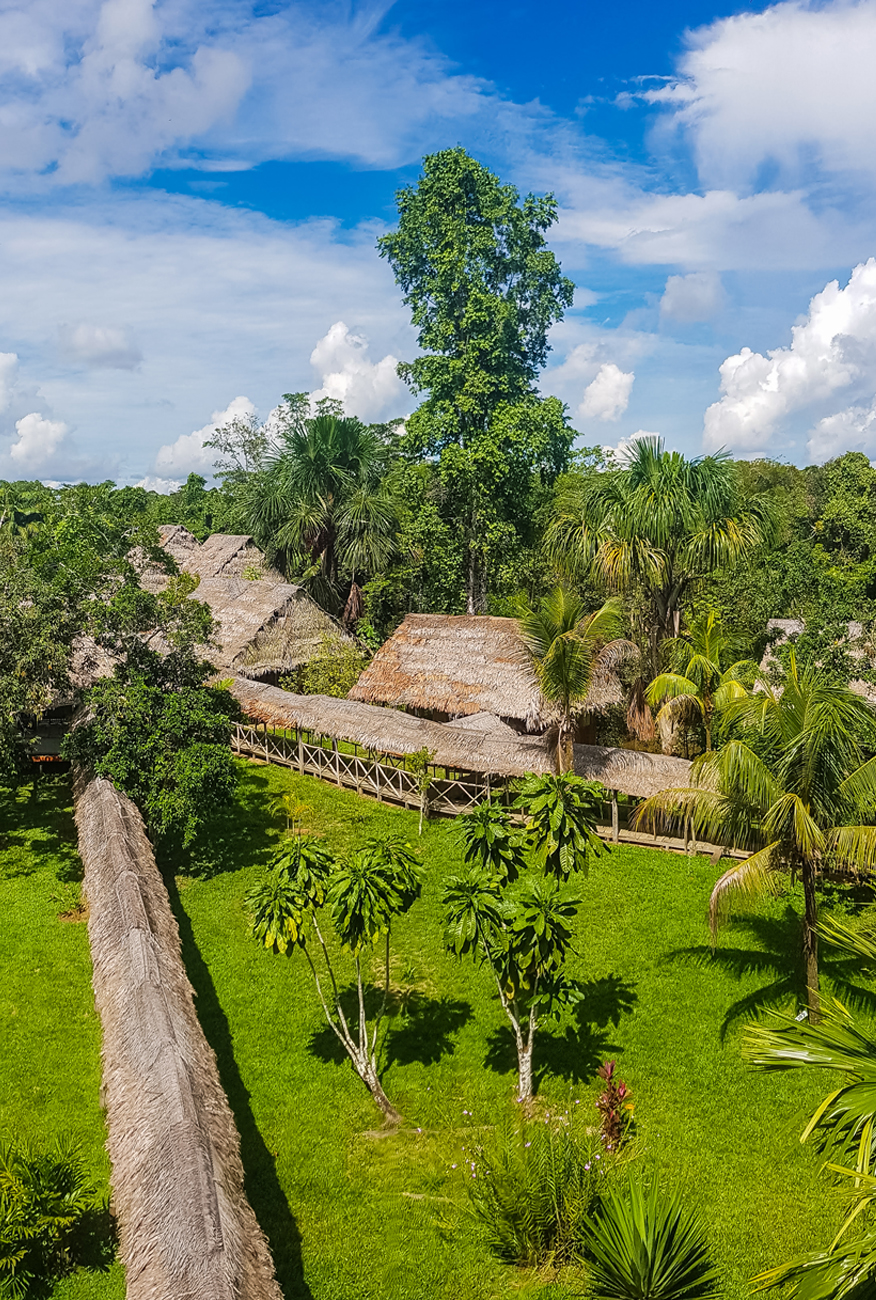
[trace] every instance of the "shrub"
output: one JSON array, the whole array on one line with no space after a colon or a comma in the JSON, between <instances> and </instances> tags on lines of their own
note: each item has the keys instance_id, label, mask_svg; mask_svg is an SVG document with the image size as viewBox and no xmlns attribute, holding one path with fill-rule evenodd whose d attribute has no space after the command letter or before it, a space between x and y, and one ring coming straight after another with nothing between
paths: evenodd
<instances>
[{"instance_id":1,"label":"shrub","mask_svg":"<svg viewBox=\"0 0 876 1300\"><path fill-rule=\"evenodd\" d=\"M0 1297L4 1300L19 1300L33 1293L36 1286L67 1271L74 1263L74 1248L77 1236L97 1211L94 1192L84 1171L78 1149L72 1145L58 1145L53 1153L37 1152L28 1145L2 1144L0 1148Z\"/></svg>"},{"instance_id":2,"label":"shrub","mask_svg":"<svg viewBox=\"0 0 876 1300\"><path fill-rule=\"evenodd\" d=\"M650 1186L632 1176L623 1191L610 1190L587 1234L587 1253L590 1260L591 1291L596 1300L704 1300L717 1294L716 1278L702 1223L698 1215L685 1209L678 1194L665 1195L654 1182Z\"/></svg>"},{"instance_id":3,"label":"shrub","mask_svg":"<svg viewBox=\"0 0 876 1300\"><path fill-rule=\"evenodd\" d=\"M472 1210L484 1228L488 1247L501 1261L530 1267L561 1266L577 1258L609 1175L610 1160L588 1139L579 1139L565 1123L533 1122L516 1131L502 1130L491 1143L477 1146L465 1164L466 1184Z\"/></svg>"},{"instance_id":4,"label":"shrub","mask_svg":"<svg viewBox=\"0 0 876 1300\"><path fill-rule=\"evenodd\" d=\"M321 638L318 653L295 674L281 677L279 684L283 689L310 695L314 694L345 698L361 674L367 661L367 656L359 647L334 636L325 635Z\"/></svg>"},{"instance_id":5,"label":"shrub","mask_svg":"<svg viewBox=\"0 0 876 1300\"><path fill-rule=\"evenodd\" d=\"M595 1104L600 1113L600 1135L606 1150L615 1152L619 1150L627 1138L632 1124L633 1104L628 1086L617 1075L615 1061L604 1062L597 1072L597 1076L606 1084Z\"/></svg>"}]
</instances>

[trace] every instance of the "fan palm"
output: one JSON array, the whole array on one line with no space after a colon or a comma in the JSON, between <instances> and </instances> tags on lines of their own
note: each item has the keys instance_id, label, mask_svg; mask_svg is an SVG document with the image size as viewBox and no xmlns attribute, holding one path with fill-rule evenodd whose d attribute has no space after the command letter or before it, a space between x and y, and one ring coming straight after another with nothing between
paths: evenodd
<instances>
[{"instance_id":1,"label":"fan palm","mask_svg":"<svg viewBox=\"0 0 876 1300\"><path fill-rule=\"evenodd\" d=\"M710 923L714 935L733 898L774 890L782 873L801 878L804 892L803 954L810 1018L816 1020L819 1014L818 983L816 877L825 863L851 871L871 870L876 864L876 827L867 823L876 804L876 758L865 757L876 749L876 718L867 703L848 689L834 685L815 668L799 669L793 655L783 681L777 688L760 676L756 691L728 706L728 721L739 730L738 737L695 761L689 788L667 790L644 801L636 811L636 822L652 827L684 824L689 818L698 836L753 851L719 878L710 898Z\"/></svg>"},{"instance_id":2,"label":"fan palm","mask_svg":"<svg viewBox=\"0 0 876 1300\"><path fill-rule=\"evenodd\" d=\"M255 537L274 557L288 575L309 563L320 598L329 606L338 602L339 576L347 576L351 584L345 617L349 623L362 615L359 578L385 565L391 553L397 515L388 480L389 456L386 444L375 431L358 420L323 414L311 419L290 421L280 429L279 443L255 485L249 503L249 523Z\"/></svg>"},{"instance_id":3,"label":"fan palm","mask_svg":"<svg viewBox=\"0 0 876 1300\"><path fill-rule=\"evenodd\" d=\"M560 772L572 771L574 726L577 715L583 711L587 695L595 678L608 673L636 651L633 643L616 637L622 626L622 609L619 599L611 598L598 610L588 614L580 595L560 585L520 620L520 631L532 661L543 699L558 713L557 765Z\"/></svg>"},{"instance_id":4,"label":"fan palm","mask_svg":"<svg viewBox=\"0 0 876 1300\"><path fill-rule=\"evenodd\" d=\"M712 610L692 621L689 634L674 638L663 646L671 669L656 676L646 691L646 701L653 709L662 704L657 720L659 725L664 720L671 728L693 719L703 723L707 752L712 749L714 714L747 695L743 680L752 679L758 668L752 661L739 658L739 641L724 629L719 615Z\"/></svg>"},{"instance_id":5,"label":"fan palm","mask_svg":"<svg viewBox=\"0 0 876 1300\"><path fill-rule=\"evenodd\" d=\"M603 473L591 475L569 488L546 535L549 555L561 571L573 576L593 573L619 592L638 590L644 595L652 676L659 671L659 646L664 638L679 635L682 602L697 581L757 548L772 532L772 517L761 501L742 502L732 461L723 453L692 460L666 450L659 436L638 439L624 463Z\"/></svg>"}]
</instances>

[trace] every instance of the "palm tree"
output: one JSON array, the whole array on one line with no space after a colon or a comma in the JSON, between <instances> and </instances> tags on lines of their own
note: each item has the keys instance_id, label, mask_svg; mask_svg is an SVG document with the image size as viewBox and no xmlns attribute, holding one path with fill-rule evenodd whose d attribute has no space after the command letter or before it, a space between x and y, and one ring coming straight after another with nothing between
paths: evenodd
<instances>
[{"instance_id":1,"label":"palm tree","mask_svg":"<svg viewBox=\"0 0 876 1300\"><path fill-rule=\"evenodd\" d=\"M616 637L623 623L621 602L616 598L609 599L598 611L587 614L581 596L563 586L559 586L540 601L537 609L528 611L520 620L520 631L534 667L543 699L556 709L558 715L557 766L560 773L572 770L574 725L594 679L609 672L637 650L631 642Z\"/></svg>"},{"instance_id":2,"label":"palm tree","mask_svg":"<svg viewBox=\"0 0 876 1300\"><path fill-rule=\"evenodd\" d=\"M343 617L347 623L355 622L362 614L361 578L385 565L391 553L397 513L389 483L389 448L377 432L354 418L323 414L311 419L291 419L280 428L279 444L256 482L249 503L249 525L257 539L290 577L308 564L320 597L328 606L339 605L339 579L343 576L351 582Z\"/></svg>"},{"instance_id":3,"label":"palm tree","mask_svg":"<svg viewBox=\"0 0 876 1300\"><path fill-rule=\"evenodd\" d=\"M725 709L732 702L746 696L743 680L749 680L757 673L757 666L750 660L739 658L740 642L725 630L718 614L713 610L692 620L690 632L663 644L671 668L654 679L645 693L646 702L653 708L663 704L657 717L658 727L663 721L673 730L678 724L694 720L702 720L707 752L712 750L714 712Z\"/></svg>"},{"instance_id":4,"label":"palm tree","mask_svg":"<svg viewBox=\"0 0 876 1300\"><path fill-rule=\"evenodd\" d=\"M654 828L691 821L698 837L751 850L748 857L721 876L711 894L709 913L713 936L732 899L774 890L782 873L802 880L804 895L802 942L810 1021L819 1017L816 879L826 862L839 869L870 870L876 865L876 826L865 824L876 803L876 758L865 758L876 749L876 717L868 704L847 688L836 686L814 668L799 669L793 654L781 685L773 686L760 674L754 692L728 706L728 722L740 731L737 737L695 760L689 788L668 790L648 799L636 810L636 822Z\"/></svg>"},{"instance_id":5,"label":"palm tree","mask_svg":"<svg viewBox=\"0 0 876 1300\"><path fill-rule=\"evenodd\" d=\"M772 535L773 522L767 506L760 501L743 502L733 466L726 453L694 459L665 451L662 439L652 436L637 440L624 463L575 483L560 500L547 536L548 553L561 572L571 576L595 575L617 592L640 591L644 599L644 640L650 644L651 676L658 674L660 641L679 635L682 603L696 582L754 550Z\"/></svg>"}]
</instances>

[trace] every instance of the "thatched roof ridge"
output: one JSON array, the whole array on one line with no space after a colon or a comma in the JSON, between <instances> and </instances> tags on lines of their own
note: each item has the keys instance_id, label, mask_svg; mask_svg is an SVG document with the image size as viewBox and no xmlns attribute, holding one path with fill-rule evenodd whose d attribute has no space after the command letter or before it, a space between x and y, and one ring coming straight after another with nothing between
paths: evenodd
<instances>
[{"instance_id":1,"label":"thatched roof ridge","mask_svg":"<svg viewBox=\"0 0 876 1300\"><path fill-rule=\"evenodd\" d=\"M254 720L279 728L296 728L354 743L378 753L399 757L427 748L435 753L435 762L441 766L475 772L519 776L531 771L553 771L552 753L543 737L511 734L511 738L497 738L485 733L425 720L398 710L320 695L300 695L237 677L230 688L246 714Z\"/></svg>"},{"instance_id":2,"label":"thatched roof ridge","mask_svg":"<svg viewBox=\"0 0 876 1300\"><path fill-rule=\"evenodd\" d=\"M482 713L523 721L529 731L540 730L549 723L551 710L543 702L532 664L514 618L490 616L408 614L398 629L379 650L349 694L349 698L372 704L441 713L454 717ZM597 713L624 701L624 691L614 672L596 675L583 707L586 712Z\"/></svg>"},{"instance_id":3,"label":"thatched roof ridge","mask_svg":"<svg viewBox=\"0 0 876 1300\"><path fill-rule=\"evenodd\" d=\"M160 545L174 558L181 567L185 567L186 561L192 558L199 550L199 544L195 536L187 529L181 525L168 524L159 526L158 531Z\"/></svg>"},{"instance_id":4,"label":"thatched roof ridge","mask_svg":"<svg viewBox=\"0 0 876 1300\"><path fill-rule=\"evenodd\" d=\"M530 772L554 772L555 763L554 737L520 735L505 727L499 735L487 723L482 731L469 726L431 722L396 710L322 696L303 696L237 677L230 688L249 718L276 728L296 728L358 744L375 752L398 757L426 748L435 753L435 764L453 769L507 777L518 777ZM575 772L621 793L644 798L666 788L687 785L690 765L686 760L597 746L575 745Z\"/></svg>"},{"instance_id":5,"label":"thatched roof ridge","mask_svg":"<svg viewBox=\"0 0 876 1300\"><path fill-rule=\"evenodd\" d=\"M102 1025L104 1086L114 1205L120 1228L120 1251L126 1270L128 1300L281 1300L267 1244L245 1195L238 1134L219 1078L215 1056L206 1042L194 1009L193 995L182 961L178 928L137 808L107 780L77 781L76 816L88 904L95 998Z\"/></svg>"},{"instance_id":6,"label":"thatched roof ridge","mask_svg":"<svg viewBox=\"0 0 876 1300\"><path fill-rule=\"evenodd\" d=\"M448 724L456 729L461 729L467 731L478 731L491 736L507 739L519 738L519 734L515 729L491 713L485 712L480 712L455 719Z\"/></svg>"},{"instance_id":7,"label":"thatched roof ridge","mask_svg":"<svg viewBox=\"0 0 876 1300\"><path fill-rule=\"evenodd\" d=\"M611 747L575 744L574 749L574 771L589 780L599 781L608 789L637 797L649 797L667 789L687 787L690 781L690 762L684 759Z\"/></svg>"}]
</instances>

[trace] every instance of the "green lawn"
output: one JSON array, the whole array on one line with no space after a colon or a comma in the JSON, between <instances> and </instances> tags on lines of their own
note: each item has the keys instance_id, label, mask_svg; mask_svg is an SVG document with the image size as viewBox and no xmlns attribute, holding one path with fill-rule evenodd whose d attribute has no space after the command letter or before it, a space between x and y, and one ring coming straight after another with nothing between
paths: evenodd
<instances>
[{"instance_id":1,"label":"green lawn","mask_svg":"<svg viewBox=\"0 0 876 1300\"><path fill-rule=\"evenodd\" d=\"M101 1195L107 1196L109 1167L104 1147L105 1129L99 1102L100 1068L100 1032L91 989L91 967L85 923L59 919L59 911L69 909L76 887L59 882L56 873L77 864L69 785L64 780L48 779L13 794L0 790L0 1068L0 1138L30 1138L38 1145L51 1146L57 1136L79 1141L88 1168ZM52 1294L60 1300L119 1300L124 1294L124 1273L117 1263L106 1272L79 1270L61 1282Z\"/></svg>"},{"instance_id":2,"label":"green lawn","mask_svg":"<svg viewBox=\"0 0 876 1300\"><path fill-rule=\"evenodd\" d=\"M442 880L460 864L453 828L447 821L429 824L421 842L429 874L423 897L399 926L394 979L414 1009L390 1030L384 1084L407 1121L402 1131L387 1136L367 1092L332 1048L302 957L278 958L258 948L248 936L243 894L261 871L283 820L265 815L274 796L290 789L300 801L303 825L342 851L370 833L400 828L416 841L417 815L384 807L281 768L244 764L240 808L217 828L207 876L177 878L186 956L201 1015L241 1129L251 1202L270 1237L286 1297L317 1300L497 1300L509 1296L564 1300L581 1287L525 1276L489 1260L464 1209L461 1150L514 1111L512 1054L504 1019L486 974L442 951L439 897ZM828 1082L813 1077L756 1075L744 1065L739 1052L740 1029L761 991L776 985L791 1006L797 961L796 897L773 900L727 930L712 960L704 917L715 870L708 861L622 846L598 862L580 888L584 898L575 973L591 985L584 1016L540 1041L540 1106L569 1109L592 1123L596 1067L614 1056L635 1094L638 1159L701 1206L710 1226L728 1297L746 1296L751 1274L814 1243L827 1244L842 1212L819 1171L818 1153L797 1141L805 1119Z\"/></svg>"},{"instance_id":3,"label":"green lawn","mask_svg":"<svg viewBox=\"0 0 876 1300\"><path fill-rule=\"evenodd\" d=\"M294 791L303 824L341 851L379 830L402 829L416 841L417 815L384 807L283 769L243 763L240 805L217 826L197 876L180 874L171 886L198 1008L240 1128L250 1199L269 1236L287 1300L568 1300L581 1285L520 1274L489 1259L465 1210L462 1151L515 1111L513 1057L502 1014L485 973L442 952L439 900L442 879L460 863L452 824L429 823L421 843L428 869L424 896L399 927L394 979L410 1010L389 1031L384 1083L407 1121L401 1132L385 1134L370 1098L345 1061L338 1062L301 958L274 958L248 938L243 895L262 869L284 823L268 809L276 794ZM827 1085L816 1078L759 1076L745 1068L739 1053L740 1030L761 992L775 986L791 1005L796 967L796 897L774 900L727 930L713 960L703 917L715 869L706 861L623 846L597 862L581 886L584 902L575 973L590 983L584 1015L541 1039L539 1106L546 1111L569 1108L583 1126L594 1122L595 1069L615 1056L636 1100L637 1158L700 1205L708 1218L728 1297L742 1297L751 1273L814 1243L826 1244L841 1215L812 1149L797 1141L804 1119ZM26 1134L44 1142L60 1132L78 1137L99 1188L108 1187L103 1124L99 1103L99 1029L93 1006L85 926L58 917L70 894L56 873L75 858L69 791L62 782L0 800L0 1035L0 1133ZM122 1271L117 1264L107 1273L79 1271L55 1288L59 1300L107 1300L124 1295Z\"/></svg>"}]
</instances>

